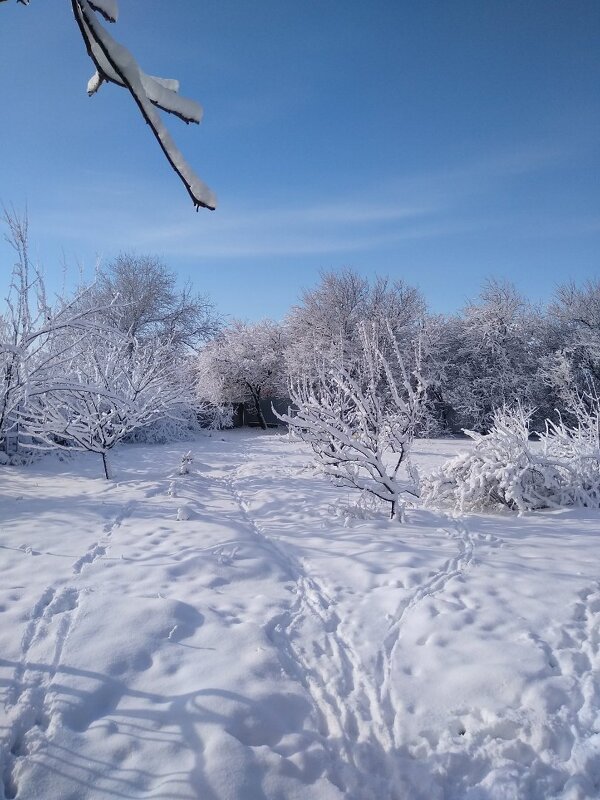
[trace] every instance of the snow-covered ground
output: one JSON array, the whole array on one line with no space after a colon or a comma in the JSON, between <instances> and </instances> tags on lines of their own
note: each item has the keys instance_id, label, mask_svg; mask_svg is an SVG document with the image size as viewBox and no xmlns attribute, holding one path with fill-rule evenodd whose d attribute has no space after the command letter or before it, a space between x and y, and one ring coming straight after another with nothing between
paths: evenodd
<instances>
[{"instance_id":1,"label":"snow-covered ground","mask_svg":"<svg viewBox=\"0 0 600 800\"><path fill-rule=\"evenodd\" d=\"M454 518L424 510L409 510L405 525L356 507L356 496L315 475L307 451L280 435L241 431L199 438L190 445L122 447L113 458L115 482L101 480L99 458L83 455L64 462L48 459L28 468L0 472L0 680L3 692L0 753L0 797L33 800L144 798L203 800L540 800L600 798L600 515L580 511ZM418 442L418 464L423 470L464 448L465 442ZM191 445L194 459L189 475L177 474L181 456Z\"/></svg>"}]
</instances>

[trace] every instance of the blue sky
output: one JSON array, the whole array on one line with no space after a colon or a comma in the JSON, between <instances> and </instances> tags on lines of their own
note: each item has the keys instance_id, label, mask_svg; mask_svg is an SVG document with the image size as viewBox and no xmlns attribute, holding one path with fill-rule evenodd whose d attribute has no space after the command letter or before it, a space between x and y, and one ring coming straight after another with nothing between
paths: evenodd
<instances>
[{"instance_id":1,"label":"blue sky","mask_svg":"<svg viewBox=\"0 0 600 800\"><path fill-rule=\"evenodd\" d=\"M169 127L193 168L218 193L219 209L196 214L184 189L170 169L125 90L108 85L91 99L84 91L92 70L66 0L32 0L29 8L10 0L0 5L0 203L29 211L33 254L43 263L50 284L58 287L62 264L81 265L91 274L96 259L111 260L121 249L160 255L177 273L211 295L222 312L244 318L281 317L304 288L317 282L319 270L349 266L364 274L388 274L420 286L435 312L458 309L487 276L507 277L532 298L545 300L559 282L598 277L600 244L600 4L595 0L378 0L277 0L120 0L120 19L110 32L133 52L148 73L181 79L182 93L202 103L206 116L200 127L169 120ZM0 243L0 288L4 288L11 253Z\"/></svg>"}]
</instances>

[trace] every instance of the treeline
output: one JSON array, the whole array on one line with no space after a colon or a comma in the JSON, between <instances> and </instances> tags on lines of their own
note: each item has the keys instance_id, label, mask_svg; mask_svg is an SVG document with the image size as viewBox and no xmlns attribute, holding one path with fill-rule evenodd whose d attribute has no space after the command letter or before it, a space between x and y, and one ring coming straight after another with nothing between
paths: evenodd
<instances>
[{"instance_id":1,"label":"treeline","mask_svg":"<svg viewBox=\"0 0 600 800\"><path fill-rule=\"evenodd\" d=\"M381 277L369 280L348 269L323 273L317 286L306 290L281 324L268 321L252 324L236 322L223 329L199 354L200 395L218 405L246 399L257 406L263 397L285 394L288 380L313 376L324 359L337 358L348 365L359 357L361 330L366 325L383 331L389 325L408 365L414 362L418 350L421 376L426 385L427 412L421 423L421 434L448 435L466 428L481 432L488 430L496 409L518 403L533 410L533 428L573 407L573 398L597 398L600 385L600 281L590 281L580 286L569 283L557 288L553 299L544 307L535 306L506 281L488 280L474 299L455 315L431 315L421 292L405 283Z\"/></svg>"},{"instance_id":2,"label":"treeline","mask_svg":"<svg viewBox=\"0 0 600 800\"><path fill-rule=\"evenodd\" d=\"M477 297L456 315L430 315L419 292L402 282L392 283L383 278L369 281L348 270L338 273L324 273L318 285L304 293L282 324L230 325L205 346L198 357L200 391L215 404L246 398L254 403L259 415L261 397L287 391L293 407L281 417L293 435L311 448L317 468L340 486L349 487L389 507L390 516L402 519L407 502L451 507L459 511L505 507L521 511L572 506L600 507L600 368L600 283L561 287L545 309L535 308L508 283L490 280ZM430 476L420 476L410 459L415 436L449 434L466 429L475 445Z\"/></svg>"},{"instance_id":3,"label":"treeline","mask_svg":"<svg viewBox=\"0 0 600 800\"><path fill-rule=\"evenodd\" d=\"M222 319L208 298L187 284L179 288L174 273L156 257L123 254L98 272L93 282L68 295L49 298L41 271L30 262L27 220L5 212L6 236L15 253L8 294L0 314L0 460L6 462L36 448L86 449L101 455L108 476L107 454L116 443L129 439L170 440L198 424L227 426L235 403L251 402L263 426L263 400L301 392L322 381L324 365L334 365L352 378L353 370L365 379L365 337L371 337L373 351L392 364L401 363L389 350L392 342L414 384L419 383L418 435L448 435L466 428L481 432L489 429L495 409L518 404L534 409L533 427L566 414L578 403L597 403L600 380L600 281L559 286L552 301L544 308L534 306L508 283L491 279L461 311L451 315L430 314L422 293L404 282L380 277L369 280L348 269L323 273L317 285L305 291L283 320L252 323Z\"/></svg>"}]
</instances>

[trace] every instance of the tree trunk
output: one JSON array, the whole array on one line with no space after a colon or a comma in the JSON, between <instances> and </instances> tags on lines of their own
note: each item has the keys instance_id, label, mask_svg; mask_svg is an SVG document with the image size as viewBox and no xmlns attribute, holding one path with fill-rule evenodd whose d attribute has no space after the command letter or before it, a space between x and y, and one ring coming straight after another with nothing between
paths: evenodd
<instances>
[{"instance_id":1,"label":"tree trunk","mask_svg":"<svg viewBox=\"0 0 600 800\"><path fill-rule=\"evenodd\" d=\"M107 453L103 452L102 457L104 472L106 480L110 480L111 478L111 473L108 461L108 457Z\"/></svg>"},{"instance_id":2,"label":"tree trunk","mask_svg":"<svg viewBox=\"0 0 600 800\"><path fill-rule=\"evenodd\" d=\"M253 397L255 408L260 426L262 430L267 430L267 426L260 404L260 391L256 393L253 393Z\"/></svg>"}]
</instances>

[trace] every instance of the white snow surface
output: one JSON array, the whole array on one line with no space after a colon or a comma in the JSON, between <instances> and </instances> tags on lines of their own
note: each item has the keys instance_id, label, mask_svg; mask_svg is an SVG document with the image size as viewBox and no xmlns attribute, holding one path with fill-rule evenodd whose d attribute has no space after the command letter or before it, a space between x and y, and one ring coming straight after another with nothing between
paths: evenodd
<instances>
[{"instance_id":1,"label":"white snow surface","mask_svg":"<svg viewBox=\"0 0 600 800\"><path fill-rule=\"evenodd\" d=\"M191 446L122 446L113 457L114 482L102 481L98 456L88 454L0 471L0 714L0 799L59 800L138 798L225 800L581 800L600 797L600 514L582 511L452 517L409 508L404 525L356 505L356 495L315 474L308 450L281 434L235 431L195 439L189 473L180 475L181 458ZM416 463L424 471L465 448L465 442L418 441Z\"/></svg>"}]
</instances>

